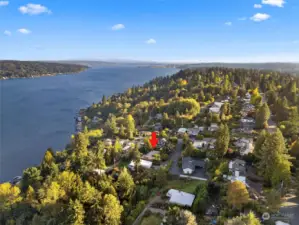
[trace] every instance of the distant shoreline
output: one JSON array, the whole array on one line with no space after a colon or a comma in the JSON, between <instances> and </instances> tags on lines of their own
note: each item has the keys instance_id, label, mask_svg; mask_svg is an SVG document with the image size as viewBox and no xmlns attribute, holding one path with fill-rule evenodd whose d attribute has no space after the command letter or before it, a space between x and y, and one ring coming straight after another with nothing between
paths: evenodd
<instances>
[{"instance_id":1,"label":"distant shoreline","mask_svg":"<svg viewBox=\"0 0 299 225\"><path fill-rule=\"evenodd\" d=\"M66 74L73 75L78 74L89 69L89 67L80 71L74 72L55 73L45 74L38 75L34 75L26 77L0 77L0 80L6 80L23 79L29 79L42 77L46 77L57 76Z\"/></svg>"}]
</instances>

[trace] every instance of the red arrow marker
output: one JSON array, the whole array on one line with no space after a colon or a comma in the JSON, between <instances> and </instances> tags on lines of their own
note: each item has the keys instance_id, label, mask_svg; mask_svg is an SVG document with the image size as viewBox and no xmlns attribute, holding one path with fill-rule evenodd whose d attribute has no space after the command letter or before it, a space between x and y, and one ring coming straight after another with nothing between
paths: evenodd
<instances>
[{"instance_id":1,"label":"red arrow marker","mask_svg":"<svg viewBox=\"0 0 299 225\"><path fill-rule=\"evenodd\" d=\"M156 137L156 132L152 132L152 139L151 137L150 142L153 148L155 148L158 142L158 139Z\"/></svg>"}]
</instances>

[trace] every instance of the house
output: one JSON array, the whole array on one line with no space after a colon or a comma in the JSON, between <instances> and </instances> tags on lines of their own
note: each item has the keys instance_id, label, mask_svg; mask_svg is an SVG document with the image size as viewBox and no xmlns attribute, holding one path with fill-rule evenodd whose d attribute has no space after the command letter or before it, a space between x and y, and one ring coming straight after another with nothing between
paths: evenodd
<instances>
[{"instance_id":1,"label":"house","mask_svg":"<svg viewBox=\"0 0 299 225\"><path fill-rule=\"evenodd\" d=\"M159 140L158 138L158 146L161 147L165 146L167 142L168 141L164 138L160 138Z\"/></svg>"},{"instance_id":2,"label":"house","mask_svg":"<svg viewBox=\"0 0 299 225\"><path fill-rule=\"evenodd\" d=\"M196 140L193 142L193 146L198 149L202 149L203 148L208 149L206 148L210 149L214 149L215 147L215 145L216 139L212 138L205 138L202 140Z\"/></svg>"},{"instance_id":3,"label":"house","mask_svg":"<svg viewBox=\"0 0 299 225\"><path fill-rule=\"evenodd\" d=\"M20 183L22 180L22 176L17 176L13 178L10 182L12 185L16 185Z\"/></svg>"},{"instance_id":4,"label":"house","mask_svg":"<svg viewBox=\"0 0 299 225\"><path fill-rule=\"evenodd\" d=\"M99 117L95 116L94 116L92 120L92 123L97 123L99 121Z\"/></svg>"},{"instance_id":5,"label":"house","mask_svg":"<svg viewBox=\"0 0 299 225\"><path fill-rule=\"evenodd\" d=\"M219 128L218 124L214 123L212 123L208 129L209 131L213 132L218 130Z\"/></svg>"},{"instance_id":6,"label":"house","mask_svg":"<svg viewBox=\"0 0 299 225\"><path fill-rule=\"evenodd\" d=\"M212 205L206 210L205 215L210 216L218 216L219 215L219 211L215 205Z\"/></svg>"},{"instance_id":7,"label":"house","mask_svg":"<svg viewBox=\"0 0 299 225\"><path fill-rule=\"evenodd\" d=\"M255 106L249 103L244 103L246 104L243 104L241 111L241 115L245 117L246 115L247 117L248 113L253 112L255 110Z\"/></svg>"},{"instance_id":8,"label":"house","mask_svg":"<svg viewBox=\"0 0 299 225\"><path fill-rule=\"evenodd\" d=\"M99 175L105 174L105 170L101 169L95 169L92 171Z\"/></svg>"},{"instance_id":9,"label":"house","mask_svg":"<svg viewBox=\"0 0 299 225\"><path fill-rule=\"evenodd\" d=\"M132 145L128 143L128 144L124 146L122 150L125 152L129 151L131 149Z\"/></svg>"},{"instance_id":10,"label":"house","mask_svg":"<svg viewBox=\"0 0 299 225\"><path fill-rule=\"evenodd\" d=\"M161 123L157 123L154 125L154 129L157 130L162 130L163 128L162 124Z\"/></svg>"},{"instance_id":11,"label":"house","mask_svg":"<svg viewBox=\"0 0 299 225\"><path fill-rule=\"evenodd\" d=\"M229 171L233 173L236 171L239 171L241 173L245 173L246 171L246 162L242 160L238 159L236 159L229 162Z\"/></svg>"},{"instance_id":12,"label":"house","mask_svg":"<svg viewBox=\"0 0 299 225\"><path fill-rule=\"evenodd\" d=\"M149 136L151 136L152 132L150 131L141 131L140 130L139 135L144 137Z\"/></svg>"},{"instance_id":13,"label":"house","mask_svg":"<svg viewBox=\"0 0 299 225\"><path fill-rule=\"evenodd\" d=\"M151 151L145 155L144 154L142 158L145 160L152 161L153 161L155 157L155 155L160 154L160 152L158 151Z\"/></svg>"},{"instance_id":14,"label":"house","mask_svg":"<svg viewBox=\"0 0 299 225\"><path fill-rule=\"evenodd\" d=\"M169 201L171 203L176 204L182 206L186 206L191 207L195 198L195 195L184 192L178 190L172 189L171 189L167 192L166 196L170 198Z\"/></svg>"},{"instance_id":15,"label":"house","mask_svg":"<svg viewBox=\"0 0 299 225\"><path fill-rule=\"evenodd\" d=\"M214 104L209 108L209 112L212 113L220 113L221 106L225 103L222 102L214 102Z\"/></svg>"},{"instance_id":16,"label":"house","mask_svg":"<svg viewBox=\"0 0 299 225\"><path fill-rule=\"evenodd\" d=\"M238 181L242 182L243 183L247 186L248 186L246 182L246 162L242 160L238 159L236 159L229 162L229 170L232 174L231 176L223 175L223 177L231 181L231 182Z\"/></svg>"},{"instance_id":17,"label":"house","mask_svg":"<svg viewBox=\"0 0 299 225\"><path fill-rule=\"evenodd\" d=\"M178 130L178 134L184 134L189 130L186 128L179 128Z\"/></svg>"},{"instance_id":18,"label":"house","mask_svg":"<svg viewBox=\"0 0 299 225\"><path fill-rule=\"evenodd\" d=\"M151 168L152 164L152 162L150 161L145 160L141 159L140 162L140 166L147 169ZM135 169L135 162L133 161L132 160L128 166L128 168L132 170L133 172Z\"/></svg>"},{"instance_id":19,"label":"house","mask_svg":"<svg viewBox=\"0 0 299 225\"><path fill-rule=\"evenodd\" d=\"M157 120L161 120L163 117L163 116L160 112L158 115L157 113L155 117Z\"/></svg>"},{"instance_id":20,"label":"house","mask_svg":"<svg viewBox=\"0 0 299 225\"><path fill-rule=\"evenodd\" d=\"M253 141L253 139L252 139L243 138L239 139L234 143L236 147L238 147L240 149L240 153L242 156L252 152L254 148Z\"/></svg>"},{"instance_id":21,"label":"house","mask_svg":"<svg viewBox=\"0 0 299 225\"><path fill-rule=\"evenodd\" d=\"M240 119L240 126L244 128L252 128L252 130L255 126L255 119L254 119L250 117L244 117Z\"/></svg>"},{"instance_id":22,"label":"house","mask_svg":"<svg viewBox=\"0 0 299 225\"><path fill-rule=\"evenodd\" d=\"M110 139L106 139L105 138L104 143L106 146L111 146L112 144L112 140Z\"/></svg>"},{"instance_id":23,"label":"house","mask_svg":"<svg viewBox=\"0 0 299 225\"><path fill-rule=\"evenodd\" d=\"M189 136L194 136L194 137L198 135L200 133L204 131L204 127L193 127L195 128L191 128L187 129L187 132Z\"/></svg>"},{"instance_id":24,"label":"house","mask_svg":"<svg viewBox=\"0 0 299 225\"><path fill-rule=\"evenodd\" d=\"M202 160L194 159L191 157L184 157L182 160L182 165L183 173L186 174L191 174L195 171L196 167L203 168L205 167L205 162Z\"/></svg>"}]
</instances>

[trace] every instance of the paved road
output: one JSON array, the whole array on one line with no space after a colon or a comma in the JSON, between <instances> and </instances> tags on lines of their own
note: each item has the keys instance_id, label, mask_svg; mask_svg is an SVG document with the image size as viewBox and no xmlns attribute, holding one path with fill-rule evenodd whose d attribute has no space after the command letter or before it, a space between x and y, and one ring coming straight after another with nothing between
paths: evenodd
<instances>
[{"instance_id":1,"label":"paved road","mask_svg":"<svg viewBox=\"0 0 299 225\"><path fill-rule=\"evenodd\" d=\"M291 220L291 225L299 225L299 197L293 196L292 197L291 196L280 210L281 213L292 214L293 216Z\"/></svg>"},{"instance_id":2,"label":"paved road","mask_svg":"<svg viewBox=\"0 0 299 225\"><path fill-rule=\"evenodd\" d=\"M178 142L176 146L175 152L171 155L171 159L173 163L172 162L172 166L169 171L170 173L171 174L176 175L180 175L181 171L181 168L178 167L178 161L181 156L182 151L182 147L183 143L182 139L178 139Z\"/></svg>"}]
</instances>

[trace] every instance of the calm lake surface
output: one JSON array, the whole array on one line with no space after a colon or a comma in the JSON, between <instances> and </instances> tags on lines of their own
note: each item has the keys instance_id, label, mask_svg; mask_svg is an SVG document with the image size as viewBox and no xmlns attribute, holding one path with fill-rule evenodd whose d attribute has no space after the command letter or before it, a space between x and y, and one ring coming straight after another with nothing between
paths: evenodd
<instances>
[{"instance_id":1,"label":"calm lake surface","mask_svg":"<svg viewBox=\"0 0 299 225\"><path fill-rule=\"evenodd\" d=\"M74 117L80 108L86 107L95 102L99 102L103 94L107 96L115 93L122 92L133 85L142 84L158 76L163 76L173 74L179 70L172 68L139 68L127 67L115 68L93 68L76 75L63 75L51 77L44 77L28 79L0 80L0 182L7 181L18 175L22 175L23 169L31 166L38 165L41 161L45 151L49 146L58 151L63 149L70 139L71 134L74 133Z\"/></svg>"}]
</instances>

